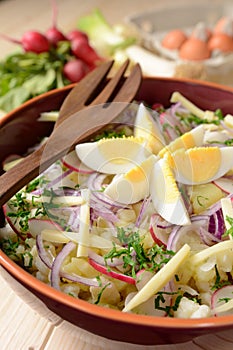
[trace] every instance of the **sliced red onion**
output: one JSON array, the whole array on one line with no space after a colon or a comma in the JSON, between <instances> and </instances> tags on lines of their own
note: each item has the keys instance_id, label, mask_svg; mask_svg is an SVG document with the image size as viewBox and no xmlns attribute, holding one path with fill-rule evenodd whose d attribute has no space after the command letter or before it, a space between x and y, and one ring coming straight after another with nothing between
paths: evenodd
<instances>
[{"instance_id":1,"label":"sliced red onion","mask_svg":"<svg viewBox=\"0 0 233 350\"><path fill-rule=\"evenodd\" d=\"M200 227L199 231L201 239L202 239L203 243L209 246L213 245L213 244L221 242L221 240L211 233L204 228L202 227Z\"/></svg>"},{"instance_id":2,"label":"sliced red onion","mask_svg":"<svg viewBox=\"0 0 233 350\"><path fill-rule=\"evenodd\" d=\"M140 227L142 220L147 209L151 202L151 197L146 197L143 201L137 218L135 224L135 225L137 228Z\"/></svg>"},{"instance_id":3,"label":"sliced red onion","mask_svg":"<svg viewBox=\"0 0 233 350\"><path fill-rule=\"evenodd\" d=\"M53 263L50 258L44 247L42 236L40 234L36 236L36 245L38 253L39 256L42 262L50 269L52 269L52 265Z\"/></svg>"},{"instance_id":4,"label":"sliced red onion","mask_svg":"<svg viewBox=\"0 0 233 350\"><path fill-rule=\"evenodd\" d=\"M107 176L106 174L92 173L89 177L87 184L92 194L92 197L94 197L94 200L99 202L101 204L109 207L110 209L115 208L125 208L126 206L117 202L112 200L102 192L105 185L104 186L104 181Z\"/></svg>"},{"instance_id":5,"label":"sliced red onion","mask_svg":"<svg viewBox=\"0 0 233 350\"><path fill-rule=\"evenodd\" d=\"M100 285L99 281L95 278L88 278L81 276L80 276L76 274L70 274L63 272L61 272L60 275L60 277L64 278L73 282L79 283L92 287L99 287Z\"/></svg>"},{"instance_id":6,"label":"sliced red onion","mask_svg":"<svg viewBox=\"0 0 233 350\"><path fill-rule=\"evenodd\" d=\"M72 228L70 229L75 231L79 228L80 220L80 216L79 218L80 212L80 207L74 207L70 213L70 215L69 219L67 223L68 227Z\"/></svg>"},{"instance_id":7,"label":"sliced red onion","mask_svg":"<svg viewBox=\"0 0 233 350\"><path fill-rule=\"evenodd\" d=\"M167 249L170 250L177 252L180 248L179 245L182 245L182 240L183 242L185 241L184 237L187 236L188 239L189 235L189 232L193 231L197 233L195 234L200 237L200 241L201 243L202 239L200 235L200 227L208 227L208 217L204 216L197 216L192 218L191 219L191 225L183 226L175 226L170 235L167 244ZM186 241L187 243L187 238Z\"/></svg>"},{"instance_id":8,"label":"sliced red onion","mask_svg":"<svg viewBox=\"0 0 233 350\"><path fill-rule=\"evenodd\" d=\"M91 200L91 201L90 205L93 210L93 216L97 217L100 216L104 219L113 223L115 223L119 220L117 216L113 211L106 207L102 205L98 202Z\"/></svg>"},{"instance_id":9,"label":"sliced red onion","mask_svg":"<svg viewBox=\"0 0 233 350\"><path fill-rule=\"evenodd\" d=\"M225 231L226 230L225 225L222 209L220 209L218 210L210 216L208 231L214 235L220 240Z\"/></svg>"},{"instance_id":10,"label":"sliced red onion","mask_svg":"<svg viewBox=\"0 0 233 350\"><path fill-rule=\"evenodd\" d=\"M76 248L76 244L74 242L70 241L71 242L68 242L58 254L54 260L52 265L51 272L51 286L58 290L60 290L60 273L61 267L66 257Z\"/></svg>"}]
</instances>

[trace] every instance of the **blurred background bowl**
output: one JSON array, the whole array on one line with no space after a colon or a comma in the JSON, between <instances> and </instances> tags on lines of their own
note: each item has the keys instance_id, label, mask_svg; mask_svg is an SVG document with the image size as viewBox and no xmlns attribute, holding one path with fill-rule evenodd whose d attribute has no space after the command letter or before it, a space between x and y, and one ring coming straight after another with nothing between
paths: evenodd
<instances>
[{"instance_id":1,"label":"blurred background bowl","mask_svg":"<svg viewBox=\"0 0 233 350\"><path fill-rule=\"evenodd\" d=\"M0 264L17 280L32 292L47 305L47 307L64 319L75 325L93 333L110 339L139 344L172 344L187 341L197 336L233 328L233 315L227 316L197 319L177 319L165 317L163 318L124 313L114 310L100 307L72 297L54 289L35 278L13 262L0 250ZM71 89L72 85L61 89L52 91L31 100L5 116L1 121L0 134L0 158L1 164L9 154L21 154L40 140L42 136L49 135L53 127L52 123L38 121L41 112L58 110L64 99ZM214 110L221 108L224 114L233 113L233 89L225 86L192 80L168 78L144 78L141 88L137 96L137 100L143 100L150 104L158 102L168 108L172 92L178 91L202 109Z\"/></svg>"}]
</instances>

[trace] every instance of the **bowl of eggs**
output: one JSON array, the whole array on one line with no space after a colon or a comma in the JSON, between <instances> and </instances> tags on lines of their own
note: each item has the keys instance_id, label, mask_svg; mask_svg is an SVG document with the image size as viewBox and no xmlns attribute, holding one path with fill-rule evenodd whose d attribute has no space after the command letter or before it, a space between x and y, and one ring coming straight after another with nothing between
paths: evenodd
<instances>
[{"instance_id":1,"label":"bowl of eggs","mask_svg":"<svg viewBox=\"0 0 233 350\"><path fill-rule=\"evenodd\" d=\"M212 83L176 78L144 78L134 102L128 106L114 122L84 141L43 172L4 204L1 217L0 240L0 263L11 275L44 302L47 307L64 319L79 327L106 338L129 343L151 345L173 344L188 341L197 336L233 329L232 235L233 215L232 201L233 185L233 149L232 145L233 125L233 89ZM72 86L68 86L61 89L51 91L27 102L5 116L0 129L1 172L6 171L33 150L51 133L55 117Z\"/></svg>"},{"instance_id":2,"label":"bowl of eggs","mask_svg":"<svg viewBox=\"0 0 233 350\"><path fill-rule=\"evenodd\" d=\"M214 3L210 6L206 3L181 6L175 8L157 9L149 13L134 15L129 18L129 22L134 25L140 34L144 46L166 62L173 62L174 66L174 76L179 77L199 77L203 80L232 85L233 59L233 8L229 2L224 2L220 4ZM161 18L165 20L161 23Z\"/></svg>"}]
</instances>

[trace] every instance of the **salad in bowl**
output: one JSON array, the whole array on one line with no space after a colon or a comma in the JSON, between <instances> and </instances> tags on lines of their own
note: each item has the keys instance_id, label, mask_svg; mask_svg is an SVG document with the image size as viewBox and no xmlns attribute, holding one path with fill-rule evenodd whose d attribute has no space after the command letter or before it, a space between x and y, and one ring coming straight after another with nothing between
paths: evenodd
<instances>
[{"instance_id":1,"label":"salad in bowl","mask_svg":"<svg viewBox=\"0 0 233 350\"><path fill-rule=\"evenodd\" d=\"M91 140L77 145L75 149L42 173L5 204L4 210L8 225L1 230L1 247L6 254L41 281L76 298L101 306L139 314L183 318L209 317L232 312L233 305L232 262L233 242L232 238L233 210L232 205L233 169L233 116L229 114L224 116L220 109L214 112L201 110L176 90L171 97L171 105L168 109L156 103L149 107L142 101L131 104L119 119ZM41 119L51 117L49 113L41 115ZM5 168L11 167L11 162L5 162Z\"/></svg>"}]
</instances>

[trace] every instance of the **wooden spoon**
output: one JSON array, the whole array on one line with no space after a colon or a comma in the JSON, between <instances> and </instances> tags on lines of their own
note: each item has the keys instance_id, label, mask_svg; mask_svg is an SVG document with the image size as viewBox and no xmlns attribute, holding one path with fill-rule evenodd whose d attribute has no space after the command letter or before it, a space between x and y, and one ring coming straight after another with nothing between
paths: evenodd
<instances>
[{"instance_id":1,"label":"wooden spoon","mask_svg":"<svg viewBox=\"0 0 233 350\"><path fill-rule=\"evenodd\" d=\"M141 84L142 75L140 67L137 63L131 71L128 77L124 79L124 73L129 63L127 60L103 89L103 83L113 63L109 62L102 64L74 87L65 100L61 108L58 120L53 131L45 144L24 159L0 177L0 207L24 186L46 169L54 162L66 154L74 145L90 136L99 129L113 121L128 105L134 98Z\"/></svg>"}]
</instances>

